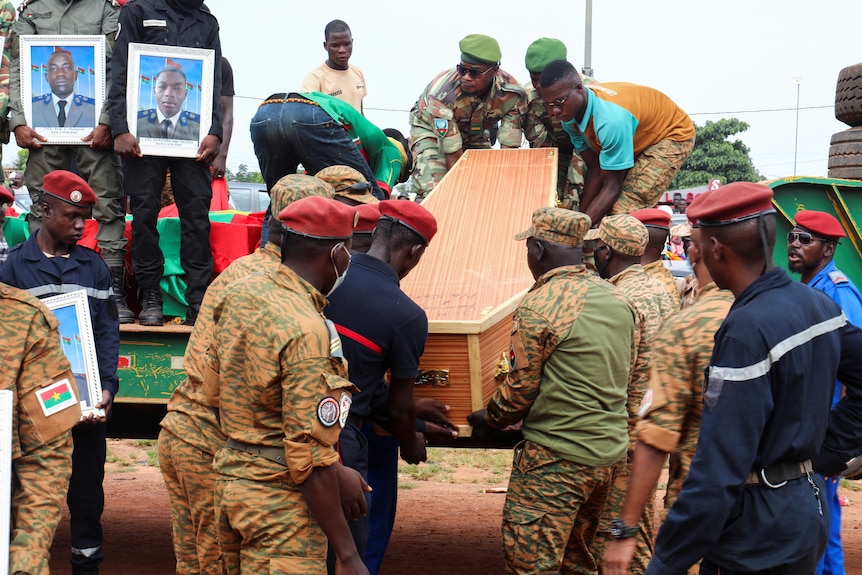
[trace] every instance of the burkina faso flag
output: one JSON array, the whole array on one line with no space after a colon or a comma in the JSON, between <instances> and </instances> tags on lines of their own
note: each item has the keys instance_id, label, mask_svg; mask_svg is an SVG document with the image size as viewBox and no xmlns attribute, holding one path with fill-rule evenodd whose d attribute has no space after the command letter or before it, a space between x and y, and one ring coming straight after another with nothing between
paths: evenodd
<instances>
[{"instance_id":1,"label":"burkina faso flag","mask_svg":"<svg viewBox=\"0 0 862 575\"><path fill-rule=\"evenodd\" d=\"M36 392L46 416L61 410L76 403L75 396L71 387L71 383L66 378Z\"/></svg>"}]
</instances>

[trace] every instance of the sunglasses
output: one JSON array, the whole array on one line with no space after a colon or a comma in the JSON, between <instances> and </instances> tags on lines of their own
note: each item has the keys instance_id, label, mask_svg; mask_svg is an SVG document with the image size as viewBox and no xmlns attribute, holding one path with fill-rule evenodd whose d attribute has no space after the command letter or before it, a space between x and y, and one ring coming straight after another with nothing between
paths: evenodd
<instances>
[{"instance_id":1,"label":"sunglasses","mask_svg":"<svg viewBox=\"0 0 862 575\"><path fill-rule=\"evenodd\" d=\"M354 193L361 194L371 191L372 187L371 182L358 182L351 185L341 188L335 190L334 193L346 192L350 194Z\"/></svg>"},{"instance_id":2,"label":"sunglasses","mask_svg":"<svg viewBox=\"0 0 862 575\"><path fill-rule=\"evenodd\" d=\"M791 244L797 240L800 244L800 245L807 246L814 240L826 242L830 241L823 238L814 237L810 233L804 232L789 232L787 235L787 243Z\"/></svg>"},{"instance_id":3,"label":"sunglasses","mask_svg":"<svg viewBox=\"0 0 862 575\"><path fill-rule=\"evenodd\" d=\"M473 79L477 79L483 77L497 67L493 66L483 71L478 69L467 68L460 64L456 65L456 69L459 75L463 77L467 76Z\"/></svg>"},{"instance_id":4,"label":"sunglasses","mask_svg":"<svg viewBox=\"0 0 862 575\"><path fill-rule=\"evenodd\" d=\"M570 90L565 97L561 99L557 99L547 103L550 109L561 109L565 103L570 97L576 88L582 85L582 83L578 82Z\"/></svg>"}]
</instances>

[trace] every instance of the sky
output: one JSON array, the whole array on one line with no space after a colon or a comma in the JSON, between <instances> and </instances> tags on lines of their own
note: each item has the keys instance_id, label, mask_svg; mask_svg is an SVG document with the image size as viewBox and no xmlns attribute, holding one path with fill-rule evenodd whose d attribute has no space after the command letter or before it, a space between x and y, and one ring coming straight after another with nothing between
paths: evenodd
<instances>
[{"instance_id":1,"label":"sky","mask_svg":"<svg viewBox=\"0 0 862 575\"><path fill-rule=\"evenodd\" d=\"M606 0L593 0L591 64L596 80L633 82L659 89L676 101L699 124L733 116L747 122L751 128L738 136L748 147L757 170L767 178L797 175L826 176L830 136L848 127L834 118L834 93L839 70L862 60L862 35L852 27L862 21L862 3L858 0L825 0L815 3L798 0L726 0L722 2ZM502 47L502 67L523 83L529 80L523 61L527 46L541 36L561 39L568 47L568 58L579 70L584 65L585 0L537 4L500 0L460 9L455 2L431 5L385 0L348 1L342 0L298 4L281 0L256 0L244 5L232 0L207 0L206 4L220 21L223 52L233 65L236 87L235 124L227 166L234 171L241 162L258 170L247 127L259 103L272 93L297 90L307 72L327 59L322 44L325 24L335 18L349 23L355 40L352 62L364 70L369 91L364 103L367 117L382 128L393 127L408 132L408 112L432 77L459 62L458 40L473 32L494 36ZM6 150L6 163L11 162L14 151Z\"/></svg>"}]
</instances>

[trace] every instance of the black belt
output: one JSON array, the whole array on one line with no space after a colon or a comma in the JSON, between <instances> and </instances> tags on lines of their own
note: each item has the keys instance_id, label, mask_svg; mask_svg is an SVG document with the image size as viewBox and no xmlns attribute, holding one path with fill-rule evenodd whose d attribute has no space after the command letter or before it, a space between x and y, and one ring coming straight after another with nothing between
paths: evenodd
<instances>
[{"instance_id":1,"label":"black belt","mask_svg":"<svg viewBox=\"0 0 862 575\"><path fill-rule=\"evenodd\" d=\"M259 107L269 104L278 103L290 103L288 102L302 103L319 107L318 103L304 97L297 93L280 93L272 95L262 102Z\"/></svg>"},{"instance_id":2,"label":"black belt","mask_svg":"<svg viewBox=\"0 0 862 575\"><path fill-rule=\"evenodd\" d=\"M285 466L287 465L285 452L283 447L273 447L251 444L228 438L225 445L229 448L253 454Z\"/></svg>"},{"instance_id":3,"label":"black belt","mask_svg":"<svg viewBox=\"0 0 862 575\"><path fill-rule=\"evenodd\" d=\"M805 461L792 463L786 462L776 462L766 468L750 472L745 485L763 485L771 488L776 489L785 485L787 481L805 476L813 471L810 459Z\"/></svg>"}]
</instances>

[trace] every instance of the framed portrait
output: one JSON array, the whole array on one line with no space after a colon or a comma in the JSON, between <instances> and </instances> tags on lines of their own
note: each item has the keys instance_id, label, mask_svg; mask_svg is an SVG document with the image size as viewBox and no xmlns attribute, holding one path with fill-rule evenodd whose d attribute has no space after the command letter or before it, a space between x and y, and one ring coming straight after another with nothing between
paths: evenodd
<instances>
[{"instance_id":1,"label":"framed portrait","mask_svg":"<svg viewBox=\"0 0 862 575\"><path fill-rule=\"evenodd\" d=\"M69 144L86 145L81 139L90 134L96 126L105 100L105 84L106 72L104 36L57 36L25 35L20 37L20 70L21 98L28 124L38 133L47 138L48 144Z\"/></svg>"},{"instance_id":2,"label":"framed portrait","mask_svg":"<svg viewBox=\"0 0 862 575\"><path fill-rule=\"evenodd\" d=\"M70 363L78 389L81 410L83 418L93 414L104 416L104 410L94 408L102 401L102 391L94 338L90 318L89 305L85 289L46 298L41 301L54 313L60 324L59 329L62 349Z\"/></svg>"},{"instance_id":3,"label":"framed portrait","mask_svg":"<svg viewBox=\"0 0 862 575\"><path fill-rule=\"evenodd\" d=\"M215 54L214 50L130 43L127 86L127 115L129 131L135 136L144 155L183 157L193 158L211 127Z\"/></svg>"}]
</instances>

